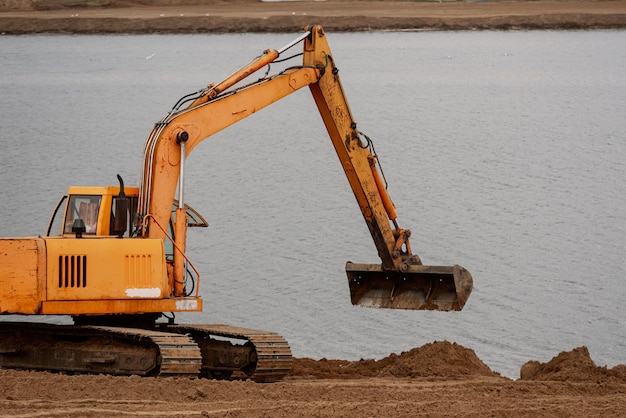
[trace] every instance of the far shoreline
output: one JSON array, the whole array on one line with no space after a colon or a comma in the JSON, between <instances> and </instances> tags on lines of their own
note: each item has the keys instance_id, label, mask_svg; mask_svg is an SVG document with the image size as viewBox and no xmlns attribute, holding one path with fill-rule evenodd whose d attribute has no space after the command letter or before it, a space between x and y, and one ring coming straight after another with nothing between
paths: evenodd
<instances>
[{"instance_id":1,"label":"far shoreline","mask_svg":"<svg viewBox=\"0 0 626 418\"><path fill-rule=\"evenodd\" d=\"M320 24L329 32L394 31L530 30L577 30L626 29L626 1L536 1L432 2L337 0L315 1L281 1L235 0L227 2L218 0L195 1L169 0L166 5L159 5L158 1L148 6L141 0L110 0L102 7L76 7L79 1L70 2L62 0L39 2L0 0L0 34L11 35L47 33L58 34L235 33L297 32L307 25ZM43 4L54 4L54 8L47 10L32 9Z\"/></svg>"}]
</instances>

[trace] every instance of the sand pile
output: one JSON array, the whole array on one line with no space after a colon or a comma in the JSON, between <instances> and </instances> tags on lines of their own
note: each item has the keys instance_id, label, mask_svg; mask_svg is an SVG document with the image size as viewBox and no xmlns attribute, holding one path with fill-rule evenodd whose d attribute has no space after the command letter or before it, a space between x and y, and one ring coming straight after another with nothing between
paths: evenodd
<instances>
[{"instance_id":1,"label":"sand pile","mask_svg":"<svg viewBox=\"0 0 626 418\"><path fill-rule=\"evenodd\" d=\"M494 372L478 358L474 351L457 344L444 341L430 343L400 354L392 354L380 360L364 360L354 361L321 359L316 361L308 358L295 358L290 376L328 379L345 378L398 377L444 377L448 378L474 376L500 376Z\"/></svg>"},{"instance_id":2,"label":"sand pile","mask_svg":"<svg viewBox=\"0 0 626 418\"><path fill-rule=\"evenodd\" d=\"M547 363L529 362L524 369L524 380L511 380L491 371L471 350L451 342L434 342L397 355L393 354L380 360L318 360L295 358L292 374L282 382L271 384L258 384L251 381L219 381L203 379L120 377L100 375L80 375L0 369L0 416L91 418L107 416L194 417L329 417L359 418L364 416L413 417L451 416L476 417L492 416L552 418L556 416L622 418L626 416L626 366L622 365L609 369L595 365L585 347L562 353Z\"/></svg>"},{"instance_id":3,"label":"sand pile","mask_svg":"<svg viewBox=\"0 0 626 418\"><path fill-rule=\"evenodd\" d=\"M603 367L597 366L591 358L587 347L583 346L574 349L568 352L562 352L545 364L538 361L529 361L523 365L520 371L521 380L586 382L595 381L599 383L601 382L614 381L626 383L626 365L618 365L609 370L606 366Z\"/></svg>"}]
</instances>

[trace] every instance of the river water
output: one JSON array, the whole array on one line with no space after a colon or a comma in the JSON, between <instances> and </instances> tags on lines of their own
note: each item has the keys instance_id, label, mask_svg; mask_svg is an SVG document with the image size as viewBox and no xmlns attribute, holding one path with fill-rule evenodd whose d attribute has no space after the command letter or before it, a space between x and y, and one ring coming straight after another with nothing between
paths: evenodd
<instances>
[{"instance_id":1,"label":"river water","mask_svg":"<svg viewBox=\"0 0 626 418\"><path fill-rule=\"evenodd\" d=\"M475 288L464 310L458 313L378 310L350 306L344 262L378 263L378 257L308 91L303 90L204 142L187 161L186 201L208 219L210 228L190 231L189 255L201 272L205 312L181 317L185 321L222 323L277 331L288 339L296 357L359 359L380 358L437 340L450 340L471 348L496 372L518 378L521 365L532 358L545 362L560 352L586 344L598 366L626 363L626 323L624 316L626 261L626 37L624 31L438 32L329 34L329 40L358 128L374 140L402 226L413 230L412 247L427 265L461 264L473 273ZM280 48L298 34L224 35L68 36L0 36L0 128L0 236L43 235L53 206L69 185L115 185L117 172L130 184L138 183L143 142L153 126L181 96L223 78L268 48Z\"/></svg>"}]
</instances>

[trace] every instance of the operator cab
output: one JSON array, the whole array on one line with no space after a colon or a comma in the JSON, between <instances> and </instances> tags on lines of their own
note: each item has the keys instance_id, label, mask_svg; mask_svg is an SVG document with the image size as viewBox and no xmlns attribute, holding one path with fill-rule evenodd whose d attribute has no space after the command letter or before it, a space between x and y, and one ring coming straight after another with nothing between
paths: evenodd
<instances>
[{"instance_id":1,"label":"operator cab","mask_svg":"<svg viewBox=\"0 0 626 418\"><path fill-rule=\"evenodd\" d=\"M76 237L79 232L76 229L76 225L84 224L84 228L81 232L81 237L109 236L131 237L136 235L136 228L139 187L124 187L124 195L128 203L126 225L125 231L119 235L119 231L125 228L116 225L115 219L121 217L120 209L125 212L125 208L120 207L126 205L120 197L120 186L88 187L70 186L68 194L60 199L51 217L46 235L50 236L54 229L61 230L61 237ZM188 227L207 227L208 223L198 212L188 205L185 205ZM168 228L168 236L174 237L172 224L175 220L175 210L179 203L174 199L172 209L172 219ZM165 243L167 255L173 254L173 247L168 238ZM60 211L66 201L65 211ZM61 227L55 226L61 223Z\"/></svg>"},{"instance_id":2,"label":"operator cab","mask_svg":"<svg viewBox=\"0 0 626 418\"><path fill-rule=\"evenodd\" d=\"M128 237L132 236L136 218L139 191L137 187L124 187L124 193L128 203L127 213L124 208L116 208L120 204L120 186L86 187L70 186L68 194L60 199L49 223L47 236L50 236L56 224L61 223L61 236L68 237L74 237L80 232L85 236L123 236ZM127 214L125 222L126 226L125 230L122 234L116 233L116 216L122 216L119 209L123 210ZM84 230L76 231L76 225L84 225ZM61 207L67 202L61 219ZM117 228L121 228L118 223Z\"/></svg>"}]
</instances>

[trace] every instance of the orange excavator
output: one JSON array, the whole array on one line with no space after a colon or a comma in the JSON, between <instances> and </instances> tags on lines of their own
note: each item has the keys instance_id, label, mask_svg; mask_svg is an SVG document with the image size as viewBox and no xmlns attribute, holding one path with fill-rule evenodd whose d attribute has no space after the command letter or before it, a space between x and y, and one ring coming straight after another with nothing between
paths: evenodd
<instances>
[{"instance_id":1,"label":"orange excavator","mask_svg":"<svg viewBox=\"0 0 626 418\"><path fill-rule=\"evenodd\" d=\"M0 313L26 315L70 315L74 320L72 325L54 325L47 321L20 321L0 322L0 367L117 375L174 376L253 379L258 382L278 381L289 372L292 360L288 343L276 333L216 324L176 324L168 313L202 311L199 273L185 254L187 228L208 226L205 220L184 200L185 159L203 140L308 85L380 256L381 264L345 264L352 304L380 308L447 311L462 309L472 290L472 276L461 266L425 266L411 250L409 230L399 227L395 208L387 192L379 161L370 139L357 130L322 26L311 26L295 40L279 50L268 50L221 82L182 98L154 128L146 141L143 156L144 165L139 187L126 187L118 174L119 185L104 187L70 187L53 212L46 236L0 239ZM299 43L303 47L301 63L251 81L252 74L269 65Z\"/></svg>"}]
</instances>

